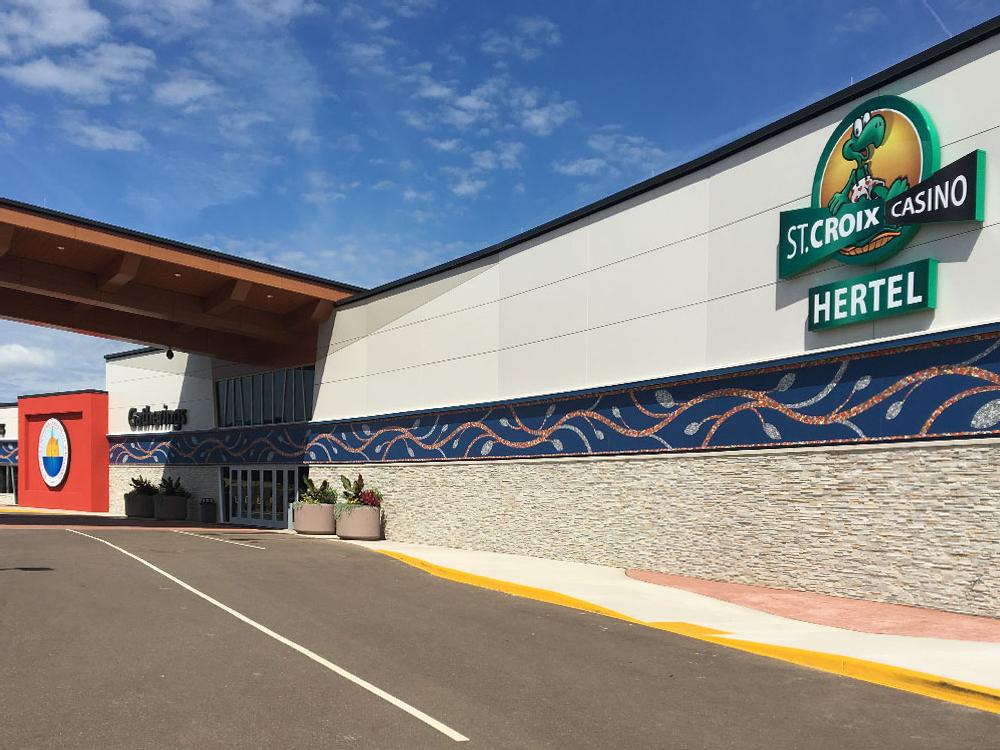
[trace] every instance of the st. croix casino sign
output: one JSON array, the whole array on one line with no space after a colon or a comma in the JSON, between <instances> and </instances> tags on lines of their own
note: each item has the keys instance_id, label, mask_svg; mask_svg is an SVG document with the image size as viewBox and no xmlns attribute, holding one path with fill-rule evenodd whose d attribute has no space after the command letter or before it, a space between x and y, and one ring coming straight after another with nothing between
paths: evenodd
<instances>
[{"instance_id":1,"label":"st. croix casino sign","mask_svg":"<svg viewBox=\"0 0 1000 750\"><path fill-rule=\"evenodd\" d=\"M879 96L864 102L849 113L828 140L816 169L810 207L780 213L778 268L780 278L793 277L832 257L846 264L879 265L901 251L915 236L923 223L983 221L985 153L979 149L939 169L940 148L937 132L929 115L919 106L899 96ZM816 330L932 308L936 305L936 259L920 261L809 289L809 330Z\"/></svg>"}]
</instances>

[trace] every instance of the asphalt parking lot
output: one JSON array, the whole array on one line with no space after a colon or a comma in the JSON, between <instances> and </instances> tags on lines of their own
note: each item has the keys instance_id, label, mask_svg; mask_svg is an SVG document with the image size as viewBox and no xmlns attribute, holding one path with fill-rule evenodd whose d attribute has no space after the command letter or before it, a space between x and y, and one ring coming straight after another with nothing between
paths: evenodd
<instances>
[{"instance_id":1,"label":"asphalt parking lot","mask_svg":"<svg viewBox=\"0 0 1000 750\"><path fill-rule=\"evenodd\" d=\"M1000 732L999 716L759 657L633 624L441 580L380 555L348 544L276 534L92 527L75 530L10 526L0 529L0 748L205 748L265 747L448 748L461 741L482 748L979 748L991 746Z\"/></svg>"}]
</instances>

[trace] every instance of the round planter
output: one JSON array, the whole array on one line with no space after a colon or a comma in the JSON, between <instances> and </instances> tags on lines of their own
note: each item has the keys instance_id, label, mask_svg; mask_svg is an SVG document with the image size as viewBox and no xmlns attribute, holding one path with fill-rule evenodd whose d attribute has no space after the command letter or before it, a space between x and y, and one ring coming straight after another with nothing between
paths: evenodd
<instances>
[{"instance_id":1,"label":"round planter","mask_svg":"<svg viewBox=\"0 0 1000 750\"><path fill-rule=\"evenodd\" d=\"M293 511L293 527L296 532L302 534L320 534L331 535L335 534L336 524L332 504L308 504L304 503L294 506Z\"/></svg>"},{"instance_id":2,"label":"round planter","mask_svg":"<svg viewBox=\"0 0 1000 750\"><path fill-rule=\"evenodd\" d=\"M362 540L377 540L381 538L381 509L369 506L354 504L338 504L337 534L341 539Z\"/></svg>"},{"instance_id":3,"label":"round planter","mask_svg":"<svg viewBox=\"0 0 1000 750\"><path fill-rule=\"evenodd\" d=\"M154 518L161 520L186 520L187 516L187 504L188 498L180 496L166 495L155 495L154 508Z\"/></svg>"},{"instance_id":4,"label":"round planter","mask_svg":"<svg viewBox=\"0 0 1000 750\"><path fill-rule=\"evenodd\" d=\"M155 495L132 493L128 493L124 495L124 504L126 517L139 518L154 518L154 501Z\"/></svg>"}]
</instances>

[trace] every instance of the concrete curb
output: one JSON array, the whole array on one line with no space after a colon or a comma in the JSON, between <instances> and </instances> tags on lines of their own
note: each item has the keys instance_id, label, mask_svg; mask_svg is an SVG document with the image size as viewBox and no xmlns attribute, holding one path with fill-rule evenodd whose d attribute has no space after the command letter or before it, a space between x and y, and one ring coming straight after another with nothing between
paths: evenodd
<instances>
[{"instance_id":1,"label":"concrete curb","mask_svg":"<svg viewBox=\"0 0 1000 750\"><path fill-rule=\"evenodd\" d=\"M406 554L383 549L374 549L379 553L443 579L581 611L585 611L770 658L806 667L1000 715L1000 691L935 675L851 657L796 648L734 639L722 631L687 622L646 622L587 601L556 592L478 575L437 565Z\"/></svg>"}]
</instances>

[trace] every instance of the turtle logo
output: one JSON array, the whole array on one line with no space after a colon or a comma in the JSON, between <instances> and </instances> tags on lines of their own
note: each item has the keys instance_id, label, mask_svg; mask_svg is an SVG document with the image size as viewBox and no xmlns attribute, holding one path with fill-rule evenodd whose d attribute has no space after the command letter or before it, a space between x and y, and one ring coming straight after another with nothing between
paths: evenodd
<instances>
[{"instance_id":1,"label":"turtle logo","mask_svg":"<svg viewBox=\"0 0 1000 750\"><path fill-rule=\"evenodd\" d=\"M839 218L858 210L858 205L870 201L889 201L930 176L938 169L939 147L937 132L928 114L920 106L898 96L884 95L865 101L849 113L829 138L816 169L812 194L812 207L827 209L831 217ZM842 262L867 265L881 262L894 255L913 239L919 229L918 225L897 226L880 222L870 232L860 232L836 256Z\"/></svg>"}]
</instances>

